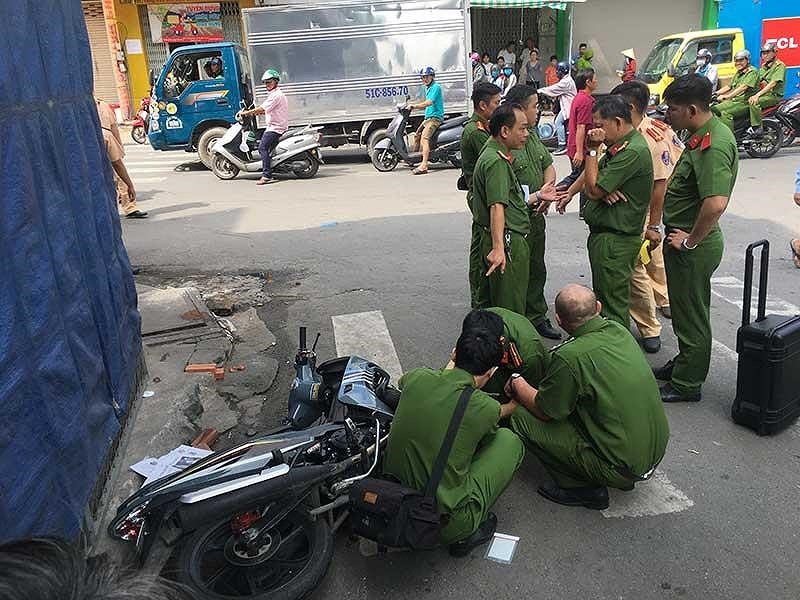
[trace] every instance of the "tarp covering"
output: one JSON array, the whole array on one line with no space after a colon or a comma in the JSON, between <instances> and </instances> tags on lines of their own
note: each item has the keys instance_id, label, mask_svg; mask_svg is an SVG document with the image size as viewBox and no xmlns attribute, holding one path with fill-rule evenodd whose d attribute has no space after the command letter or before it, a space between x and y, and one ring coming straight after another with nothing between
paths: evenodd
<instances>
[{"instance_id":1,"label":"tarp covering","mask_svg":"<svg viewBox=\"0 0 800 600\"><path fill-rule=\"evenodd\" d=\"M16 0L6 6L0 26L0 281L0 541L35 534L57 534L72 537L79 533L88 500L126 411L134 385L141 345L135 289L130 264L123 244L110 165L106 156L92 94L92 58L79 0Z\"/></svg>"}]
</instances>

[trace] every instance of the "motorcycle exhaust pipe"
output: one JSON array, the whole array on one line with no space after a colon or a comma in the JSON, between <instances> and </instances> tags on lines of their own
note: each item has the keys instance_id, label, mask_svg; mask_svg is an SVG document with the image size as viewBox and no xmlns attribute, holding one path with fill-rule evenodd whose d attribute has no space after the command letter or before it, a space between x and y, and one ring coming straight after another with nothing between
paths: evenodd
<instances>
[{"instance_id":1,"label":"motorcycle exhaust pipe","mask_svg":"<svg viewBox=\"0 0 800 600\"><path fill-rule=\"evenodd\" d=\"M294 468L284 476L254 485L217 497L193 504L181 504L176 511L179 523L185 533L235 514L240 511L251 508L256 505L286 497L300 497L311 487L324 481L334 473L338 465L332 465L312 465Z\"/></svg>"}]
</instances>

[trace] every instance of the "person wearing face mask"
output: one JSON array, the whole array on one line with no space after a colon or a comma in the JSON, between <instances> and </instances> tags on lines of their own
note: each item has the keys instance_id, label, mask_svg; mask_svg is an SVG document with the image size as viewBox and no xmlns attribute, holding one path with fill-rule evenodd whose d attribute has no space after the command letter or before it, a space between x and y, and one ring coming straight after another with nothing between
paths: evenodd
<instances>
[{"instance_id":1,"label":"person wearing face mask","mask_svg":"<svg viewBox=\"0 0 800 600\"><path fill-rule=\"evenodd\" d=\"M700 49L697 54L695 74L705 77L712 83L712 89L716 90L718 83L718 72L716 66L712 65L713 55L709 49Z\"/></svg>"}]
</instances>

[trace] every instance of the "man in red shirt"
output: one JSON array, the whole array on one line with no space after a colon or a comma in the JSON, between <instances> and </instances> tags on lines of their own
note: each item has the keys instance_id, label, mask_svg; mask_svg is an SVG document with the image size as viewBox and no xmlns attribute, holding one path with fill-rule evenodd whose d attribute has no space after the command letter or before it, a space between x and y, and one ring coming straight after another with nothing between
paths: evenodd
<instances>
[{"instance_id":1,"label":"man in red shirt","mask_svg":"<svg viewBox=\"0 0 800 600\"><path fill-rule=\"evenodd\" d=\"M575 78L575 82L578 92L571 106L568 127L567 156L572 160L573 172L558 184L557 189L565 190L577 180L583 170L584 159L587 148L587 131L593 127L593 114L594 100L591 94L597 89L598 83L594 69L587 69L579 72ZM582 218L585 199L582 193L580 200L580 213Z\"/></svg>"}]
</instances>

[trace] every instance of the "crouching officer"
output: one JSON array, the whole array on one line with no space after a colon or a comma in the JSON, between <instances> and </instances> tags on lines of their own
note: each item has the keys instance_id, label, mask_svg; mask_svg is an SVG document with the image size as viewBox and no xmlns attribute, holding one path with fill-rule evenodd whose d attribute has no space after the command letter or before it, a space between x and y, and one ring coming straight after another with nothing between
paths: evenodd
<instances>
[{"instance_id":1,"label":"crouching officer","mask_svg":"<svg viewBox=\"0 0 800 600\"><path fill-rule=\"evenodd\" d=\"M507 387L511 397L521 405L510 417L511 427L523 440L527 448L537 456L556 484L541 486L538 491L543 497L560 504L602 510L609 506L607 486L630 491L636 482L647 479L664 456L669 436L668 424L652 372L636 342L627 329L600 316L601 304L590 289L579 285L570 285L559 291L555 304L557 322L572 337L553 350L550 363L539 388L532 386L519 375L510 379Z\"/></svg>"},{"instance_id":2,"label":"crouching officer","mask_svg":"<svg viewBox=\"0 0 800 600\"><path fill-rule=\"evenodd\" d=\"M421 491L426 485L462 391L468 386L474 387L436 494L439 510L447 516L447 523L442 532L443 542L449 544L452 556L465 556L475 547L490 540L495 530L497 519L490 509L511 481L524 456L524 445L512 431L498 428L498 422L513 413L518 405L514 402L502 405L481 390L492 377L502 360L503 348L497 336L484 330L462 331L452 357L456 368L439 371L422 368L409 371L400 379L401 397L393 422L384 458L384 471L398 478L405 485Z\"/></svg>"},{"instance_id":3,"label":"crouching officer","mask_svg":"<svg viewBox=\"0 0 800 600\"><path fill-rule=\"evenodd\" d=\"M561 333L553 327L547 316L547 303L544 296L544 291L547 274L545 262L545 212L549 206L549 202L556 199L555 181L556 177L552 156L541 142L535 125L538 121L538 97L536 89L530 86L518 84L507 93L506 102L519 104L525 112L529 131L525 147L512 152L514 157L513 168L518 180L521 184L528 209L530 232L527 239L530 253L530 266L525 315L534 325L541 336L556 340L561 339Z\"/></svg>"},{"instance_id":4,"label":"crouching officer","mask_svg":"<svg viewBox=\"0 0 800 600\"><path fill-rule=\"evenodd\" d=\"M721 261L724 245L723 236L718 221L727 206L738 172L738 150L733 134L709 110L712 84L706 79L688 75L677 79L664 91L670 120L675 129L686 129L692 134L668 184L664 205L665 242L664 255L673 326L678 341L679 355L655 372L657 378L669 382L660 391L664 402L697 401L701 400L701 389L709 370L712 342L710 317L711 278Z\"/></svg>"},{"instance_id":5,"label":"crouching officer","mask_svg":"<svg viewBox=\"0 0 800 600\"><path fill-rule=\"evenodd\" d=\"M465 126L460 142L462 161L462 179L458 188L467 190L467 205L473 217L469 258L469 281L472 307L488 306L488 298L477 298L477 292L481 287L481 280L484 274L484 263L480 248L480 229L474 219L472 182L475 166L485 144L490 137L489 128L489 121L500 104L501 98L501 89L493 84L482 81L474 85L472 94L473 114Z\"/></svg>"},{"instance_id":6,"label":"crouching officer","mask_svg":"<svg viewBox=\"0 0 800 600\"><path fill-rule=\"evenodd\" d=\"M496 110L490 121L491 138L486 144L476 164L473 176L473 217L480 230L480 245L481 255L488 267L479 284L478 297L483 298L488 297L489 305L502 307L524 315L526 308L530 267L530 250L526 239L530 231L528 211L520 184L514 172L512 151L521 149L525 145L528 135L528 125L525 113L518 104L505 103Z\"/></svg>"}]
</instances>

